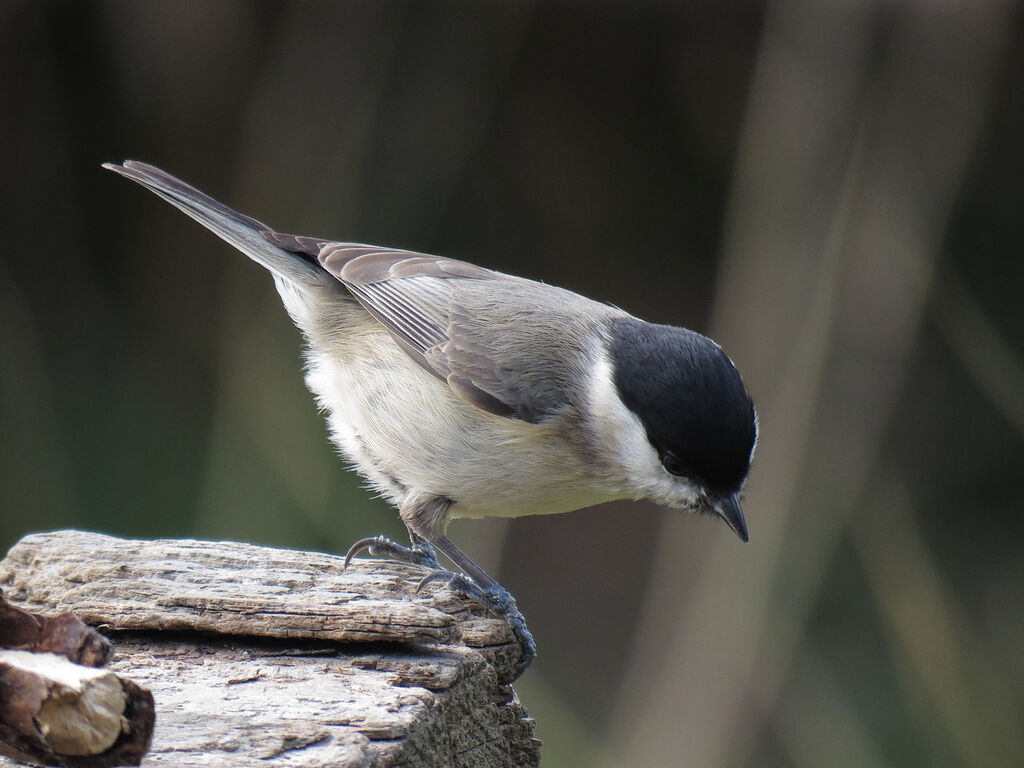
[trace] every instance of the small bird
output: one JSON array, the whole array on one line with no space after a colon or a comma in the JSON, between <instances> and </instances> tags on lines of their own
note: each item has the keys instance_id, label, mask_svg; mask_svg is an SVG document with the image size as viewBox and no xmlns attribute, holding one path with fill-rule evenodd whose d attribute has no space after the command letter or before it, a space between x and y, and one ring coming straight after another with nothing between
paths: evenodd
<instances>
[{"instance_id":1,"label":"small bird","mask_svg":"<svg viewBox=\"0 0 1024 768\"><path fill-rule=\"evenodd\" d=\"M408 548L381 536L360 540L348 552L346 563L360 550L405 560L431 569L420 585L441 578L508 620L523 649L515 674L521 674L536 655L535 643L513 597L445 535L451 518L509 517L569 511L616 499L647 499L666 506L717 515L744 541L749 538L738 498L750 468L758 432L755 408L732 361L714 341L687 328L647 323L619 309L553 286L475 266L470 263L398 249L284 234L233 210L156 167L135 161L103 166L143 185L270 271L285 307L306 340L306 383L327 416L332 440L370 486L396 507L410 535ZM434 548L449 558L462 573L442 569Z\"/></svg>"}]
</instances>

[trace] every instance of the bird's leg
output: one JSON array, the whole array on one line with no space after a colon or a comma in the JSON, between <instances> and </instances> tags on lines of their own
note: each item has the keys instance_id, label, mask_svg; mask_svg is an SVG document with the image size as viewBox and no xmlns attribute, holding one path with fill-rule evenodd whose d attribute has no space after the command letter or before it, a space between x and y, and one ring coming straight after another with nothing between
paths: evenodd
<instances>
[{"instance_id":1,"label":"bird's leg","mask_svg":"<svg viewBox=\"0 0 1024 768\"><path fill-rule=\"evenodd\" d=\"M480 567L447 537L440 536L433 539L433 544L457 566L463 570L463 575L444 570L436 570L424 577L417 589L421 588L431 581L447 580L450 587L463 592L492 612L505 617L522 648L522 654L516 668L514 679L518 678L536 656L536 644L512 595Z\"/></svg>"},{"instance_id":2,"label":"bird's leg","mask_svg":"<svg viewBox=\"0 0 1024 768\"><path fill-rule=\"evenodd\" d=\"M525 670L536 656L536 645L513 596L473 561L443 534L452 500L439 496L425 496L403 506L399 512L409 531L412 545L407 548L381 536L359 540L349 550L345 559L346 567L355 554L364 549L374 556L386 556L428 568L431 572L420 581L417 591L432 581L445 580L451 588L461 591L492 612L506 618L522 648L522 655L516 667L515 679ZM442 567L438 561L434 547L448 557L464 573L456 573Z\"/></svg>"}]
</instances>

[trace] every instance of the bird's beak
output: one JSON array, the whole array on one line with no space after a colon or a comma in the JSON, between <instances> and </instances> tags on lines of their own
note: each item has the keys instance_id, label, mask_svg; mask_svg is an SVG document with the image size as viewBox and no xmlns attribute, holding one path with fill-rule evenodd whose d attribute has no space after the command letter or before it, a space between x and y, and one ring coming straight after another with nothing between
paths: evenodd
<instances>
[{"instance_id":1,"label":"bird's beak","mask_svg":"<svg viewBox=\"0 0 1024 768\"><path fill-rule=\"evenodd\" d=\"M716 500L713 504L714 510L739 537L744 542L748 542L749 538L747 528L739 502L737 494L733 493Z\"/></svg>"}]
</instances>

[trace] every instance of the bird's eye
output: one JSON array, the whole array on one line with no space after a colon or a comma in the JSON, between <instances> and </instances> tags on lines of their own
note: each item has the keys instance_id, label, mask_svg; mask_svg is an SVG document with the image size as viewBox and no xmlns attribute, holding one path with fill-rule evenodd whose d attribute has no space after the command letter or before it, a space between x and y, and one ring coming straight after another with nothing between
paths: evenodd
<instances>
[{"instance_id":1,"label":"bird's eye","mask_svg":"<svg viewBox=\"0 0 1024 768\"><path fill-rule=\"evenodd\" d=\"M675 476L682 476L687 474L687 467L684 461L677 455L670 451L663 451L661 458L661 463L666 471Z\"/></svg>"}]
</instances>

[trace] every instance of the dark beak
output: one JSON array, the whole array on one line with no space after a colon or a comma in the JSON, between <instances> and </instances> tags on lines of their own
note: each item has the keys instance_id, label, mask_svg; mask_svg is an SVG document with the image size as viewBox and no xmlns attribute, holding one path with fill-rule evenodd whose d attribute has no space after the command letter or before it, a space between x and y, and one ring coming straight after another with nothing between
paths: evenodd
<instances>
[{"instance_id":1,"label":"dark beak","mask_svg":"<svg viewBox=\"0 0 1024 768\"><path fill-rule=\"evenodd\" d=\"M739 537L744 542L748 542L749 538L746 525L738 499L738 495L734 493L716 500L713 504L714 510Z\"/></svg>"}]
</instances>

